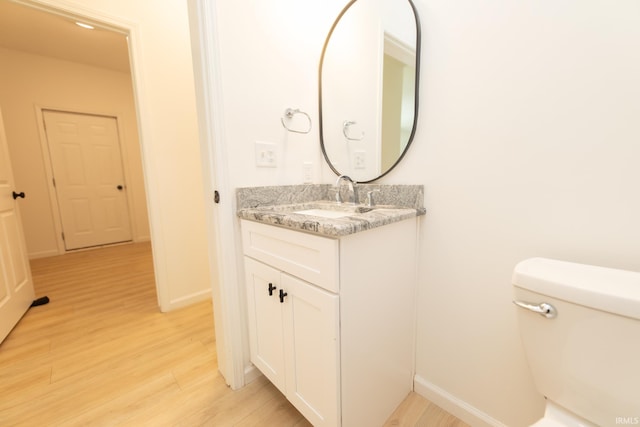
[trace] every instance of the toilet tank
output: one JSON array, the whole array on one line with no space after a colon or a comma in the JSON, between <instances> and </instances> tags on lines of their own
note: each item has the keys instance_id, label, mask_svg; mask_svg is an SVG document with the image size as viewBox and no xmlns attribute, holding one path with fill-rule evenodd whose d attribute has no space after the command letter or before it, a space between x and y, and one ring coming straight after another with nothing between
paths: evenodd
<instances>
[{"instance_id":1,"label":"toilet tank","mask_svg":"<svg viewBox=\"0 0 640 427\"><path fill-rule=\"evenodd\" d=\"M640 273L572 263L542 258L533 258L518 263L513 274L514 300L537 305L544 302L555 307L556 316L549 318L524 308L516 307L520 332L528 361L537 389L548 399L581 417L601 426L613 426L623 424L640 424Z\"/></svg>"}]
</instances>

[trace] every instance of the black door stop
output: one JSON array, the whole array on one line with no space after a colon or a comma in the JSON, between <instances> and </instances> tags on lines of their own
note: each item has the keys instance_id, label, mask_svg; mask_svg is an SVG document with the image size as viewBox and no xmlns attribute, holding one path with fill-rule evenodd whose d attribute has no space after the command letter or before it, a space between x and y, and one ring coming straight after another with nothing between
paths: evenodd
<instances>
[{"instance_id":1,"label":"black door stop","mask_svg":"<svg viewBox=\"0 0 640 427\"><path fill-rule=\"evenodd\" d=\"M49 304L49 298L46 296L35 299L34 301L33 301L30 307L33 307L47 304L48 302Z\"/></svg>"}]
</instances>

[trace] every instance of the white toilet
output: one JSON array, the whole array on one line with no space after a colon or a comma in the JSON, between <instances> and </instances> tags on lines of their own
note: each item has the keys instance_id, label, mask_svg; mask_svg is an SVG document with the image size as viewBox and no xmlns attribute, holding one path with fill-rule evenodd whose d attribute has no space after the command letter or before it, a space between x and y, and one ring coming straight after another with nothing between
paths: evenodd
<instances>
[{"instance_id":1,"label":"white toilet","mask_svg":"<svg viewBox=\"0 0 640 427\"><path fill-rule=\"evenodd\" d=\"M640 273L572 263L542 258L533 258L518 263L513 274L514 295L520 332L529 364L537 389L547 400L544 417L532 426L538 427L557 426L602 426L640 425Z\"/></svg>"}]
</instances>

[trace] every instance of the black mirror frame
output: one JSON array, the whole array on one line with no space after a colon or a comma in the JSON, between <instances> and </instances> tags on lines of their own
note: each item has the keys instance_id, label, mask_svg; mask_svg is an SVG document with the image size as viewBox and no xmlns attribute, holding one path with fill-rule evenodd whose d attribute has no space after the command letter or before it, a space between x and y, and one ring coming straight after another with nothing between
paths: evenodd
<instances>
[{"instance_id":1,"label":"black mirror frame","mask_svg":"<svg viewBox=\"0 0 640 427\"><path fill-rule=\"evenodd\" d=\"M412 129L409 139L405 148L393 165L377 177L366 181L359 181L359 183L371 183L385 176L397 166L407 153L413 141L417 126L419 103L419 84L421 53L421 27L417 9L412 0L407 0L414 14L416 26L416 51L415 74L414 118ZM322 98L322 71L326 50L331 37L337 25L343 16L347 11L357 0L351 0L342 10L334 22L326 38L322 51L319 64L318 83L319 131L320 143L323 156L329 167L338 176L342 175L331 162L326 151L324 142L323 131Z\"/></svg>"}]
</instances>

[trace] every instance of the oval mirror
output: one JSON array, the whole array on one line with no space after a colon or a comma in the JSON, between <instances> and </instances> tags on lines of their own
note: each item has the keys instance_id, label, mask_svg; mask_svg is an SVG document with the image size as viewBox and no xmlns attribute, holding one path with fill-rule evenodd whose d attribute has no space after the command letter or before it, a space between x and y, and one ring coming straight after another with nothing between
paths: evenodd
<instances>
[{"instance_id":1,"label":"oval mirror","mask_svg":"<svg viewBox=\"0 0 640 427\"><path fill-rule=\"evenodd\" d=\"M406 153L414 137L418 110L418 83L420 59L420 25L416 8L411 0L352 0L345 7L335 21L326 39L320 60L319 73L319 129L322 152L331 169L338 175L346 174L357 182L371 182L385 175L397 165Z\"/></svg>"}]
</instances>

